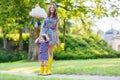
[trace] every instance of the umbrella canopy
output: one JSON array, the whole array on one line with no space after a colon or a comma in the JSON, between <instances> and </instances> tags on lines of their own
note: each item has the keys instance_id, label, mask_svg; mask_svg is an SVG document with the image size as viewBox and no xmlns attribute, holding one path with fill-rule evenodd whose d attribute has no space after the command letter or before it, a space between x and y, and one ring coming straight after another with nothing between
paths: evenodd
<instances>
[{"instance_id":1,"label":"umbrella canopy","mask_svg":"<svg viewBox=\"0 0 120 80\"><path fill-rule=\"evenodd\" d=\"M29 15L36 18L46 18L47 16L47 15L44 9L39 6L39 4L36 4L35 8L34 8L30 11Z\"/></svg>"}]
</instances>

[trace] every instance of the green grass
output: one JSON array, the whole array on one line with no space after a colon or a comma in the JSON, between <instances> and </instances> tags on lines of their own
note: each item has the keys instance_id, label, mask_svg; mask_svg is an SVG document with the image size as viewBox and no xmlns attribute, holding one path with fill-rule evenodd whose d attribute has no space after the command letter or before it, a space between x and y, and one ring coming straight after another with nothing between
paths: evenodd
<instances>
[{"instance_id":1,"label":"green grass","mask_svg":"<svg viewBox=\"0 0 120 80\"><path fill-rule=\"evenodd\" d=\"M117 76L120 75L120 58L116 58L112 59L100 59L84 60L66 60L54 61L53 63L52 70L53 74L84 74L99 75L113 75ZM0 66L0 70L15 71L20 71L31 72L38 73L39 71L39 64L40 66L39 62L36 61L36 62L19 61L18 61L17 62L1 63Z\"/></svg>"}]
</instances>

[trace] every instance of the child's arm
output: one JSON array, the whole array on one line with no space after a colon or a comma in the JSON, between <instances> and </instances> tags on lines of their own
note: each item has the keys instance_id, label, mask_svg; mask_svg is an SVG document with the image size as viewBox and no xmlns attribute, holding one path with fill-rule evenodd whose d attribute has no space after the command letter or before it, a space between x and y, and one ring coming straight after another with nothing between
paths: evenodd
<instances>
[{"instance_id":1,"label":"child's arm","mask_svg":"<svg viewBox=\"0 0 120 80\"><path fill-rule=\"evenodd\" d=\"M39 43L39 36L35 41L36 44Z\"/></svg>"}]
</instances>

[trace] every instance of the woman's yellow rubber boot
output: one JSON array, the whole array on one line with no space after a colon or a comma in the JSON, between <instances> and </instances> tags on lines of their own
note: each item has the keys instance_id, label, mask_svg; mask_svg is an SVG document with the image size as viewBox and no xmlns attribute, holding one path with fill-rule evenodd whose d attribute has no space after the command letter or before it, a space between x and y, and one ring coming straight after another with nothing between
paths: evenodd
<instances>
[{"instance_id":1,"label":"woman's yellow rubber boot","mask_svg":"<svg viewBox=\"0 0 120 80\"><path fill-rule=\"evenodd\" d=\"M53 59L52 56L49 56L48 59L48 74L51 74L51 68Z\"/></svg>"},{"instance_id":2,"label":"woman's yellow rubber boot","mask_svg":"<svg viewBox=\"0 0 120 80\"><path fill-rule=\"evenodd\" d=\"M44 66L41 66L40 69L39 75L42 75L44 72Z\"/></svg>"}]
</instances>

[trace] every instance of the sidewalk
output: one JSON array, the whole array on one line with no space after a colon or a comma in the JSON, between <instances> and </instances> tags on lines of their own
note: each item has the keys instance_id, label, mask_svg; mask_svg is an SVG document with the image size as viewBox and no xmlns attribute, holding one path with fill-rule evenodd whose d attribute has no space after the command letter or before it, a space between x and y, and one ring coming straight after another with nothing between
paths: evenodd
<instances>
[{"instance_id":1,"label":"sidewalk","mask_svg":"<svg viewBox=\"0 0 120 80\"><path fill-rule=\"evenodd\" d=\"M63 74L51 74L53 75L43 76L41 77L54 78L62 78L60 79L65 78L72 80L70 79L75 80L120 80L120 76L106 76L92 75L81 75L69 74L71 75ZM10 74L14 75L27 76L34 76L39 77L36 73L32 73L28 72L30 73L24 72L19 72L5 71L0 71L0 74Z\"/></svg>"}]
</instances>

